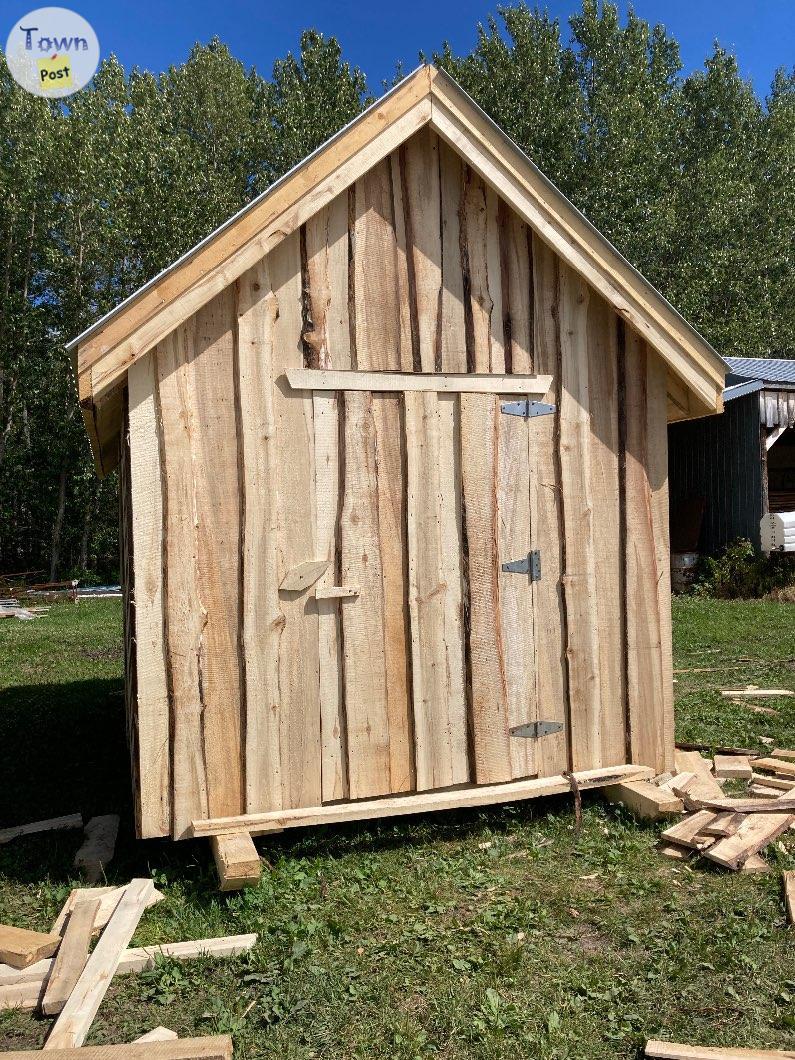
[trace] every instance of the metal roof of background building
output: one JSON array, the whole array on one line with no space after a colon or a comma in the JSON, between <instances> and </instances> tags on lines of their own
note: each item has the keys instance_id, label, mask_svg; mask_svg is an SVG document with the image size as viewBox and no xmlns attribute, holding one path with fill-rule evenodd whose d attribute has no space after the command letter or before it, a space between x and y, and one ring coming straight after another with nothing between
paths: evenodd
<instances>
[{"instance_id":1,"label":"metal roof of background building","mask_svg":"<svg viewBox=\"0 0 795 1060\"><path fill-rule=\"evenodd\" d=\"M755 380L772 383L795 384L795 359L724 357L730 369L730 376L727 382L733 382L732 377L738 377L738 380Z\"/></svg>"}]
</instances>

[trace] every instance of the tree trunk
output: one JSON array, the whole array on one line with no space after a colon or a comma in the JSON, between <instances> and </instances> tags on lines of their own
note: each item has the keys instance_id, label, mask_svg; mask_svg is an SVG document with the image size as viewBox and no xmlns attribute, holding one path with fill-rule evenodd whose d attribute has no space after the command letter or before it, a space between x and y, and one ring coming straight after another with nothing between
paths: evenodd
<instances>
[{"instance_id":1,"label":"tree trunk","mask_svg":"<svg viewBox=\"0 0 795 1060\"><path fill-rule=\"evenodd\" d=\"M60 560L60 555L62 540L62 534L66 503L66 492L68 469L64 464L60 473L59 484L58 505L53 526L51 552L50 581L55 581Z\"/></svg>"}]
</instances>

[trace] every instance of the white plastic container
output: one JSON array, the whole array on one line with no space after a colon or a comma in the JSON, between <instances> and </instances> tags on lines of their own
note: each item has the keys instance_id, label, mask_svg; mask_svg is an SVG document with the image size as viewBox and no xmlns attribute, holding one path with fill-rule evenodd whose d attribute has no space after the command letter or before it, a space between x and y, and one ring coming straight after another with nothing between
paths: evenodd
<instances>
[{"instance_id":1,"label":"white plastic container","mask_svg":"<svg viewBox=\"0 0 795 1060\"><path fill-rule=\"evenodd\" d=\"M762 517L760 529L762 550L766 553L776 551L795 552L795 512L784 512L782 513L770 513Z\"/></svg>"}]
</instances>

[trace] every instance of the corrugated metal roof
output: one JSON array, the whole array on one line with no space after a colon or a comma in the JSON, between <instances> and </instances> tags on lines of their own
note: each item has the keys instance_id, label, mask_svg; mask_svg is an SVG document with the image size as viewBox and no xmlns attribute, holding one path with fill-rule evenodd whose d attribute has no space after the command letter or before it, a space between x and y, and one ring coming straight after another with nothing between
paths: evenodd
<instances>
[{"instance_id":1,"label":"corrugated metal roof","mask_svg":"<svg viewBox=\"0 0 795 1060\"><path fill-rule=\"evenodd\" d=\"M726 357L732 375L747 379L759 380L766 382L795 384L795 359Z\"/></svg>"},{"instance_id":2,"label":"corrugated metal roof","mask_svg":"<svg viewBox=\"0 0 795 1060\"><path fill-rule=\"evenodd\" d=\"M753 380L747 380L741 383L729 386L724 390L723 395L724 402L732 400L764 389L764 382L760 380L751 379Z\"/></svg>"}]
</instances>

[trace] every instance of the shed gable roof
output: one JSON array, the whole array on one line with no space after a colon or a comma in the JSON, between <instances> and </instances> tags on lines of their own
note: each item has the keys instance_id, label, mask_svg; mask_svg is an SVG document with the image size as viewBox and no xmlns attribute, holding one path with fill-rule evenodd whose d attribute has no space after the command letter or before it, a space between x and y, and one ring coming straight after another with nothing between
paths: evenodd
<instances>
[{"instance_id":1,"label":"shed gable roof","mask_svg":"<svg viewBox=\"0 0 795 1060\"><path fill-rule=\"evenodd\" d=\"M74 356L81 407L100 471L109 470L107 453L120 428L121 414L120 389L130 365L269 252L321 208L425 125L429 125L573 268L612 305L618 314L636 329L667 364L687 392L691 416L719 411L726 367L719 355L589 222L446 73L425 65L408 77L216 231L69 344Z\"/></svg>"}]
</instances>

